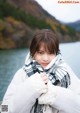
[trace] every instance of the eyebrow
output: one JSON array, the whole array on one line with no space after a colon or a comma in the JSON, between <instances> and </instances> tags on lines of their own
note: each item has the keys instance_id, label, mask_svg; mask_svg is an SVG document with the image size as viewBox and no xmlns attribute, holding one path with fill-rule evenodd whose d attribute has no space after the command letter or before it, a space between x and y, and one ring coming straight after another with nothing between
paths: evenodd
<instances>
[{"instance_id":1,"label":"eyebrow","mask_svg":"<svg viewBox=\"0 0 80 113\"><path fill-rule=\"evenodd\" d=\"M43 50L37 50L43 52L45 51Z\"/></svg>"}]
</instances>

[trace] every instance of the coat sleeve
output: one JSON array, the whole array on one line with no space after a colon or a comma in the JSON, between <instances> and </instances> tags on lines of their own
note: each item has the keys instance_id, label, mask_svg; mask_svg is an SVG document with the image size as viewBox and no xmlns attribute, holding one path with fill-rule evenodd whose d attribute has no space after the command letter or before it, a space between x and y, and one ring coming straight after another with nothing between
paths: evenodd
<instances>
[{"instance_id":1,"label":"coat sleeve","mask_svg":"<svg viewBox=\"0 0 80 113\"><path fill-rule=\"evenodd\" d=\"M59 86L55 86L49 83L48 84L48 92L47 93L40 96L39 99L39 104L45 104L50 105L55 108L59 110L60 112L61 113L80 113L80 95L70 89L66 88L68 89Z\"/></svg>"},{"instance_id":2,"label":"coat sleeve","mask_svg":"<svg viewBox=\"0 0 80 113\"><path fill-rule=\"evenodd\" d=\"M79 95L75 92L69 89L64 88L60 87L58 87L56 88L55 86L54 90L57 90L57 93L56 93L54 101L51 103L51 106L56 108L62 112L63 113L80 113L80 95Z\"/></svg>"},{"instance_id":3,"label":"coat sleeve","mask_svg":"<svg viewBox=\"0 0 80 113\"><path fill-rule=\"evenodd\" d=\"M30 111L36 100L40 95L41 93L45 93L47 89L46 85L45 85L40 76L35 76L39 74L38 73L28 78L27 76L26 78L26 73L22 70L24 69L20 69L14 76L14 77L9 86L7 90L3 99L2 105L8 105L8 112L6 113L30 113Z\"/></svg>"}]
</instances>

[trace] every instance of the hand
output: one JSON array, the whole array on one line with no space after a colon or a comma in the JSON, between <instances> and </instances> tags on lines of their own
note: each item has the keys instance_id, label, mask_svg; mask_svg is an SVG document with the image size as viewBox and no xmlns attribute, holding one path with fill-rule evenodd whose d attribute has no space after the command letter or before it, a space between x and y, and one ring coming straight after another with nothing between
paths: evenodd
<instances>
[{"instance_id":1,"label":"hand","mask_svg":"<svg viewBox=\"0 0 80 113\"><path fill-rule=\"evenodd\" d=\"M41 104L52 105L55 100L57 95L56 86L52 85L51 81L48 81L47 88L48 86L48 91L40 96L38 99L39 104Z\"/></svg>"},{"instance_id":2,"label":"hand","mask_svg":"<svg viewBox=\"0 0 80 113\"><path fill-rule=\"evenodd\" d=\"M42 73L41 76L42 79L45 84L47 85L48 81L48 76L44 73Z\"/></svg>"},{"instance_id":3,"label":"hand","mask_svg":"<svg viewBox=\"0 0 80 113\"><path fill-rule=\"evenodd\" d=\"M28 78L33 88L35 88L35 90L37 90L40 94L45 93L46 93L48 88L47 85L44 84L47 83L47 76L45 77L46 76L42 74L41 76L39 73L35 73L35 74Z\"/></svg>"}]
</instances>

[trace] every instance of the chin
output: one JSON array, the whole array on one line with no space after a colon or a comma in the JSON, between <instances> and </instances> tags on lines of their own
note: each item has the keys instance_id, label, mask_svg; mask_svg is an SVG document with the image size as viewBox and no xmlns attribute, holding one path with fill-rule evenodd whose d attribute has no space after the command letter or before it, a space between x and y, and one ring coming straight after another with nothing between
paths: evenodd
<instances>
[{"instance_id":1,"label":"chin","mask_svg":"<svg viewBox=\"0 0 80 113\"><path fill-rule=\"evenodd\" d=\"M48 67L46 66L48 65L44 66L41 67L45 68Z\"/></svg>"}]
</instances>

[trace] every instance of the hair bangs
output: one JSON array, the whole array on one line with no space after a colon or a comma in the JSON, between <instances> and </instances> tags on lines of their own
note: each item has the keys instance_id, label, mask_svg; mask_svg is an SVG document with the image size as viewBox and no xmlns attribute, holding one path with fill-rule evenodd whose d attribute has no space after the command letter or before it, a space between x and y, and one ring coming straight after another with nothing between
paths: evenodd
<instances>
[{"instance_id":1,"label":"hair bangs","mask_svg":"<svg viewBox=\"0 0 80 113\"><path fill-rule=\"evenodd\" d=\"M53 41L48 39L49 38L45 38L41 40L40 41L37 47L37 50L38 52L41 47L42 46L43 46L46 52L51 54L55 54L56 52L55 53L55 48L53 48Z\"/></svg>"}]
</instances>

